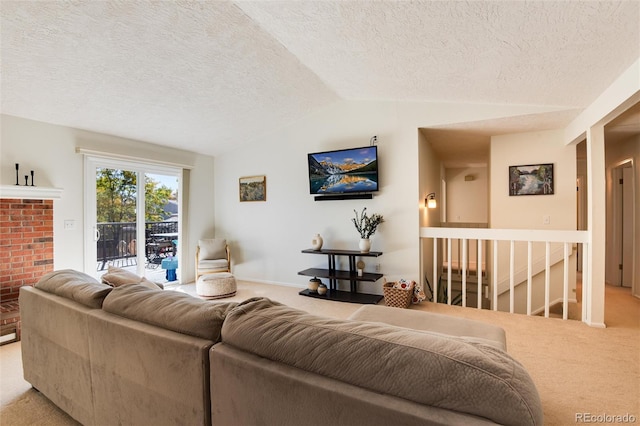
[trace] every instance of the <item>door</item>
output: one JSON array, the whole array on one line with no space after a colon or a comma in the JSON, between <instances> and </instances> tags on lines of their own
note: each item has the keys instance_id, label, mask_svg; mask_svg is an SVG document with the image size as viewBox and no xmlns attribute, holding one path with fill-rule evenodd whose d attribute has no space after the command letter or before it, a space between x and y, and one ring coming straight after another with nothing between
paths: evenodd
<instances>
[{"instance_id":1,"label":"door","mask_svg":"<svg viewBox=\"0 0 640 426\"><path fill-rule=\"evenodd\" d=\"M137 249L138 205L138 189L137 185L138 175L136 171L110 167L104 167L96 166L95 171L96 202L95 209L96 221L94 227L94 239L96 243L96 272L98 277L107 272L109 265L132 270L137 273Z\"/></svg>"},{"instance_id":2,"label":"door","mask_svg":"<svg viewBox=\"0 0 640 426\"><path fill-rule=\"evenodd\" d=\"M634 265L633 262L633 241L634 237L633 226L633 217L634 213L633 208L634 204L633 199L633 167L627 166L622 169L622 235L622 267L621 286L631 288L632 286L632 277Z\"/></svg>"},{"instance_id":3,"label":"door","mask_svg":"<svg viewBox=\"0 0 640 426\"><path fill-rule=\"evenodd\" d=\"M173 269L165 269L174 262L161 262L166 259L177 259L179 244L179 209L178 188L179 180L178 176L164 173L144 173L145 191L145 262L144 275L151 280L157 282L173 282L178 280Z\"/></svg>"},{"instance_id":4,"label":"door","mask_svg":"<svg viewBox=\"0 0 640 426\"><path fill-rule=\"evenodd\" d=\"M181 173L180 169L112 159L87 157L85 161L85 272L98 278L107 272L109 266L119 267L156 282L180 281L174 270L169 272L162 267L176 262L167 262L163 265L162 260L175 257L178 261L178 242L180 238L180 213L177 207Z\"/></svg>"},{"instance_id":5,"label":"door","mask_svg":"<svg viewBox=\"0 0 640 426\"><path fill-rule=\"evenodd\" d=\"M585 180L584 176L578 176L576 180L577 196L577 230L587 230L587 199L586 197L587 193L585 185L586 180ZM577 244L577 254L576 267L578 272L582 272L584 244Z\"/></svg>"}]
</instances>

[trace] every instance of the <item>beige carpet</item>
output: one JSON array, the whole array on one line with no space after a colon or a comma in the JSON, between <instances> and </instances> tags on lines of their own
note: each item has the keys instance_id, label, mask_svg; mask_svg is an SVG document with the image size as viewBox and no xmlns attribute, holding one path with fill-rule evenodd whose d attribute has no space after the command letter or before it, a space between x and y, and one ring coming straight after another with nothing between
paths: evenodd
<instances>
[{"instance_id":1,"label":"beige carpet","mask_svg":"<svg viewBox=\"0 0 640 426\"><path fill-rule=\"evenodd\" d=\"M633 415L640 424L640 300L632 297L628 289L606 286L606 329L591 328L578 321L565 321L553 318L532 317L427 303L412 306L412 308L476 319L501 326L506 330L508 352L525 366L530 373L540 393L543 405L546 425L563 425L576 424L576 415L606 416ZM0 347L0 406L0 425L71 425L77 424L29 386L23 379L20 358L20 342ZM238 282L238 295L232 299L240 301L253 296L264 296L312 313L345 319L361 305L320 300L297 295L299 288L243 282ZM173 289L194 295L194 285L184 285Z\"/></svg>"}]
</instances>

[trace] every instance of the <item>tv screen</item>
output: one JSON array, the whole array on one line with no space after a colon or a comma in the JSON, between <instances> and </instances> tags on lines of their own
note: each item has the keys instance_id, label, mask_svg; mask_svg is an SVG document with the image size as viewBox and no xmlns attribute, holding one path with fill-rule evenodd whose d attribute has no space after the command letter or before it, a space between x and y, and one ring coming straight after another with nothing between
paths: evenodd
<instances>
[{"instance_id":1,"label":"tv screen","mask_svg":"<svg viewBox=\"0 0 640 426\"><path fill-rule=\"evenodd\" d=\"M337 194L371 192L378 191L377 145L364 147L315 153L308 154L308 162L310 193L319 195L326 194Z\"/></svg>"}]
</instances>

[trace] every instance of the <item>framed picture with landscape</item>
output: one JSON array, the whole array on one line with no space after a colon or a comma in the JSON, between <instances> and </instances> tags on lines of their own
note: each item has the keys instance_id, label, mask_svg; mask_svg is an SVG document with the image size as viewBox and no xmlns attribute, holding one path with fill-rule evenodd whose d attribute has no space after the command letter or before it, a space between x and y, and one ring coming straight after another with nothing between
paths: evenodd
<instances>
[{"instance_id":1,"label":"framed picture with landscape","mask_svg":"<svg viewBox=\"0 0 640 426\"><path fill-rule=\"evenodd\" d=\"M509 196L530 195L550 195L554 194L554 173L553 164L537 164L533 165L509 166Z\"/></svg>"},{"instance_id":2,"label":"framed picture with landscape","mask_svg":"<svg viewBox=\"0 0 640 426\"><path fill-rule=\"evenodd\" d=\"M239 196L240 202L253 201L266 201L266 176L262 175L258 176L239 177Z\"/></svg>"}]
</instances>

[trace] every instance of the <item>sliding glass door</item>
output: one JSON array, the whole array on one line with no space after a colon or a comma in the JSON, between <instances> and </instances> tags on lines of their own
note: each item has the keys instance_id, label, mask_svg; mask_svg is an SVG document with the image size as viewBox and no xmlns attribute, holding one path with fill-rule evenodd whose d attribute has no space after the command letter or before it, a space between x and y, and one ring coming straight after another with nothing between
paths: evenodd
<instances>
[{"instance_id":1,"label":"sliding glass door","mask_svg":"<svg viewBox=\"0 0 640 426\"><path fill-rule=\"evenodd\" d=\"M178 176L156 173L145 173L144 177L145 185L145 268L144 272L145 276L153 281L160 282L164 281L171 282L175 280L173 273L168 271L172 269L177 259L179 243L179 227ZM166 259L165 264L161 262Z\"/></svg>"},{"instance_id":2,"label":"sliding glass door","mask_svg":"<svg viewBox=\"0 0 640 426\"><path fill-rule=\"evenodd\" d=\"M93 157L86 157L85 164L85 271L99 278L112 266L120 267L156 282L169 283L180 282L173 270L177 263L180 232L179 194L181 169L135 162Z\"/></svg>"},{"instance_id":3,"label":"sliding glass door","mask_svg":"<svg viewBox=\"0 0 640 426\"><path fill-rule=\"evenodd\" d=\"M138 173L134 171L108 167L96 167L94 177L96 186L95 190L96 202L95 208L96 220L93 233L97 251L96 270L98 276L106 272L110 265L130 269L137 273L137 234L138 192L137 185Z\"/></svg>"}]
</instances>

